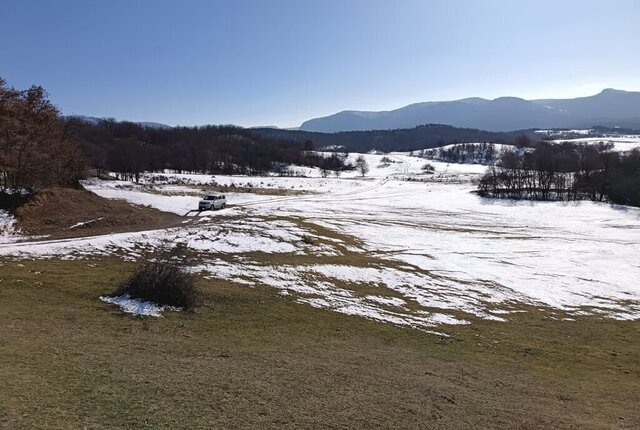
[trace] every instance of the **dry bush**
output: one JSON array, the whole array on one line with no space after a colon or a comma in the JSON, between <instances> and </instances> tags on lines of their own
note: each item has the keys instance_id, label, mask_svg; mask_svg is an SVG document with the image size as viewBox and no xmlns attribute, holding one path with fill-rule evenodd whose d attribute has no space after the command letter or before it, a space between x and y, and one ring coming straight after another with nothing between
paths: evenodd
<instances>
[{"instance_id":1,"label":"dry bush","mask_svg":"<svg viewBox=\"0 0 640 430\"><path fill-rule=\"evenodd\" d=\"M421 169L425 172L427 173L431 173L435 172L435 168L432 164L427 162L427 163L424 164Z\"/></svg>"},{"instance_id":2,"label":"dry bush","mask_svg":"<svg viewBox=\"0 0 640 430\"><path fill-rule=\"evenodd\" d=\"M196 276L188 271L177 255L179 251L174 250L162 253L159 259L148 261L139 266L128 279L121 284L115 295L127 295L131 297L153 302L159 305L166 305L178 307L188 310L194 309L201 302L201 294L196 283Z\"/></svg>"}]
</instances>

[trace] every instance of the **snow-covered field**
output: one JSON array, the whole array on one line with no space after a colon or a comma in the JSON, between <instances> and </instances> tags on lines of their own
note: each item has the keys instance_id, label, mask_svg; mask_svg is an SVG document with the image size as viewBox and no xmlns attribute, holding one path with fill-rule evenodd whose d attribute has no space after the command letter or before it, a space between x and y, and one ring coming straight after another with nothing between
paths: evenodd
<instances>
[{"instance_id":1,"label":"snow-covered field","mask_svg":"<svg viewBox=\"0 0 640 430\"><path fill-rule=\"evenodd\" d=\"M475 317L504 321L523 304L556 308L572 314L594 314L623 319L640 319L640 209L595 203L523 202L484 199L473 194L473 179L484 170L484 166L433 162L436 174L423 174L424 159L399 153L386 155L394 162L382 163L384 155L364 154L372 171L363 179L354 172L324 179L317 170L308 169L306 178L280 177L253 177L165 174L162 181L147 174L140 185L116 181L88 181L85 186L103 197L123 199L183 215L196 208L201 186L215 181L216 185L305 191L309 193L292 195L260 195L253 193L227 193L228 209L189 215L182 227L143 232L124 233L88 238L16 243L9 216L0 217L10 235L0 235L0 255L16 258L89 258L96 255L117 255L133 260L162 246L182 243L197 253L193 269L209 278L233 281L243 288L265 284L304 304L394 323L424 328L446 323L464 323Z\"/></svg>"},{"instance_id":2,"label":"snow-covered field","mask_svg":"<svg viewBox=\"0 0 640 430\"><path fill-rule=\"evenodd\" d=\"M614 150L619 151L628 151L636 148L640 148L640 135L621 135L623 136L601 137L590 137L571 139L555 139L552 141L556 143L567 142L578 143L595 144L600 142L607 143L613 143Z\"/></svg>"},{"instance_id":3,"label":"snow-covered field","mask_svg":"<svg viewBox=\"0 0 640 430\"><path fill-rule=\"evenodd\" d=\"M581 129L561 130L557 130L551 129L549 130L536 130L535 133L548 136L563 136L577 134L586 136L590 135L593 131L592 129Z\"/></svg>"}]
</instances>

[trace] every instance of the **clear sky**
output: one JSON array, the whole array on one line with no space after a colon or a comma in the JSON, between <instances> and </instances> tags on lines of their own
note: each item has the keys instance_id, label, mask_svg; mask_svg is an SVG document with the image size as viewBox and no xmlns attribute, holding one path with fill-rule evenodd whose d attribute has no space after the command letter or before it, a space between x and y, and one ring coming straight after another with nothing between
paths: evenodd
<instances>
[{"instance_id":1,"label":"clear sky","mask_svg":"<svg viewBox=\"0 0 640 430\"><path fill-rule=\"evenodd\" d=\"M219 124L297 126L304 120L347 109L386 110L421 101L444 100L475 96L490 98L509 95L530 98L570 97L594 94L607 87L640 91L640 0L577 1L409 0L232 0L225 1L203 0L101 0L0 0L0 75L18 89L40 83L64 113L143 121L156 121L172 125Z\"/></svg>"}]
</instances>

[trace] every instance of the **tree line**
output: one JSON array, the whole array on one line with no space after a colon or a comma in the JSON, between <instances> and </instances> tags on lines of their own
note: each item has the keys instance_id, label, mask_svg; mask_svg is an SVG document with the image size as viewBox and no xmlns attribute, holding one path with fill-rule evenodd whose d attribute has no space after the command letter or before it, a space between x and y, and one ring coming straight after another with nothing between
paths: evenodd
<instances>
[{"instance_id":1,"label":"tree line","mask_svg":"<svg viewBox=\"0 0 640 430\"><path fill-rule=\"evenodd\" d=\"M128 179L137 180L142 172L168 169L183 172L193 172L211 174L237 174L252 175L273 172L286 175L289 165L298 165L335 171L353 169L344 159L336 154L328 157L314 152L313 142L309 141L302 144L290 141L275 140L255 134L251 130L233 126L218 126L154 128L130 122L120 122L102 119L96 124L85 121L77 121L71 132L87 153L91 165L96 169L115 172Z\"/></svg>"},{"instance_id":2,"label":"tree line","mask_svg":"<svg viewBox=\"0 0 640 430\"><path fill-rule=\"evenodd\" d=\"M142 172L170 170L211 174L259 174L274 172L285 175L290 173L288 165L319 167L323 173L357 169L364 176L369 167L360 161L357 166L349 163L346 153L334 152L329 156L315 152L318 146L326 144L364 148L391 146L397 149L419 145L415 150L444 145L444 141L468 138L477 142L487 140L515 144L515 149L502 151L495 166L491 167L479 182L479 192L484 196L541 199L588 199L640 206L640 151L617 153L607 144L592 145L569 143L555 144L532 141L526 134L492 133L439 125L422 126L407 130L338 133L330 135L321 133L291 133L284 130L272 130L268 133L231 126L155 128L135 123L104 120L94 123L78 118L62 118L57 108L49 101L45 90L37 85L21 91L7 86L6 81L0 78L0 194L5 196L26 193L53 186L77 186L89 168L119 173L125 179L137 180ZM489 160L495 153L494 145L484 144L471 146L462 144L439 152L452 161ZM319 141L301 140L315 136ZM344 136L355 139L345 141Z\"/></svg>"},{"instance_id":3,"label":"tree line","mask_svg":"<svg viewBox=\"0 0 640 430\"><path fill-rule=\"evenodd\" d=\"M521 147L502 151L496 165L490 167L480 180L478 187L479 194L483 196L541 200L574 200L587 199L627 205L640 206L640 150L634 150L621 153L613 150L613 145L609 143L585 144L566 142L558 144L542 141L531 148Z\"/></svg>"},{"instance_id":4,"label":"tree line","mask_svg":"<svg viewBox=\"0 0 640 430\"><path fill-rule=\"evenodd\" d=\"M310 140L302 143L289 140L280 140L262 136L250 130L232 126L219 126L155 128L131 122L119 122L109 119L92 122L79 117L62 117L59 111L49 100L46 92L41 86L33 86L25 91L8 87L5 80L0 77L0 195L27 194L52 186L77 187L89 168L119 173L122 178L137 180L143 171L160 171L166 169L213 174L259 174L269 172L289 174L288 165L317 167L326 171L340 171L354 169L343 154L322 155L314 152L314 144Z\"/></svg>"},{"instance_id":5,"label":"tree line","mask_svg":"<svg viewBox=\"0 0 640 430\"><path fill-rule=\"evenodd\" d=\"M445 162L452 163L480 164L487 165L494 163L499 153L494 144L490 143L459 143L461 144L451 145L445 147L421 150L413 154L425 158L433 159Z\"/></svg>"}]
</instances>

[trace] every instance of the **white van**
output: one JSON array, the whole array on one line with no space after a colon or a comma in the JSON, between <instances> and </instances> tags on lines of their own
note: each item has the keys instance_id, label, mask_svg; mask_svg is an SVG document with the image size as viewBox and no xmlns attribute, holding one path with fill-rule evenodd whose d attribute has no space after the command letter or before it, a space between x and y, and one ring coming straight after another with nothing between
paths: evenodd
<instances>
[{"instance_id":1,"label":"white van","mask_svg":"<svg viewBox=\"0 0 640 430\"><path fill-rule=\"evenodd\" d=\"M224 194L212 194L207 196L199 201L199 211L221 209L226 206L226 198Z\"/></svg>"}]
</instances>

